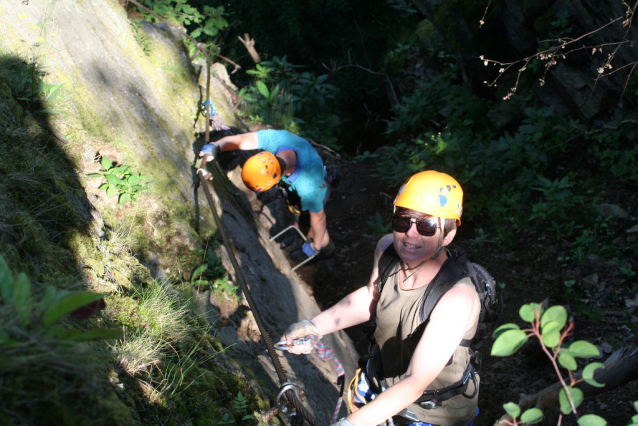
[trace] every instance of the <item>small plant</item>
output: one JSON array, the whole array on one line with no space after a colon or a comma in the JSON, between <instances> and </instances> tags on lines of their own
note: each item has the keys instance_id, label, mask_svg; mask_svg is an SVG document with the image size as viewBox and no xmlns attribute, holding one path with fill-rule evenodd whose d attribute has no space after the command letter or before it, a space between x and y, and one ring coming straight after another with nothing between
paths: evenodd
<instances>
[{"instance_id":1,"label":"small plant","mask_svg":"<svg viewBox=\"0 0 638 426\"><path fill-rule=\"evenodd\" d=\"M152 52L151 42L150 38L141 27L138 21L132 20L130 23L133 30L134 36L137 42L146 56L150 56Z\"/></svg>"},{"instance_id":2,"label":"small plant","mask_svg":"<svg viewBox=\"0 0 638 426\"><path fill-rule=\"evenodd\" d=\"M234 292L237 288L227 279L227 272L222 263L221 258L217 257L212 248L208 248L206 253L207 257L207 261L196 267L191 276L191 284L196 287L205 286L209 286L217 290Z\"/></svg>"},{"instance_id":3,"label":"small plant","mask_svg":"<svg viewBox=\"0 0 638 426\"><path fill-rule=\"evenodd\" d=\"M117 195L119 204L122 204L128 201L137 201L141 192L150 189L146 186L144 186L143 181L151 177L129 171L129 167L123 165L115 166L107 156L102 156L101 165L105 170L87 176L91 178L100 177L105 178L107 182L99 187L100 190L105 189L108 197L112 198Z\"/></svg>"},{"instance_id":4,"label":"small plant","mask_svg":"<svg viewBox=\"0 0 638 426\"><path fill-rule=\"evenodd\" d=\"M251 414L246 414L248 407L248 401L246 397L239 391L237 395L233 400L231 409L231 413L224 413L223 418L217 425L231 425L236 424L235 418L241 416L240 422L243 422L245 420L255 420L255 416Z\"/></svg>"},{"instance_id":5,"label":"small plant","mask_svg":"<svg viewBox=\"0 0 638 426\"><path fill-rule=\"evenodd\" d=\"M561 413L557 424L561 424L562 416L577 412L577 408L584 399L584 393L574 385L584 381L593 387L604 387L594 379L594 373L596 369L605 367L602 363L595 362L585 366L582 372L582 378L576 379L573 372L578 369L576 358L592 358L600 355L598 348L594 345L586 341L576 341L568 345L564 342L572 333L575 323L568 316L567 312L563 306L554 306L545 310L541 304L532 303L521 307L519 311L520 317L525 321L531 323L531 328L522 330L517 324L511 323L502 325L494 331L495 341L490 355L497 356L509 356L515 353L532 336L537 337L541 345L542 349L551 361L562 386L559 396L559 401ZM539 408L531 408L521 413L520 407L512 402L503 405L511 420L505 420L505 424L516 426L523 423L531 424L540 422L544 416ZM599 416L588 414L579 417L578 422L579 426L603 426L608 423ZM559 365L567 370L569 381L565 379L561 373Z\"/></svg>"},{"instance_id":6,"label":"small plant","mask_svg":"<svg viewBox=\"0 0 638 426\"><path fill-rule=\"evenodd\" d=\"M539 186L531 188L542 193L544 197L544 201L540 201L532 206L532 213L530 220L539 217L545 219L557 216L563 219L567 219L567 213L568 209L575 205L581 198L571 192L570 188L576 184L570 181L570 177L568 176L552 181L539 175L537 177Z\"/></svg>"},{"instance_id":7,"label":"small plant","mask_svg":"<svg viewBox=\"0 0 638 426\"><path fill-rule=\"evenodd\" d=\"M381 215L377 212L373 221L366 221L366 223L372 230L372 234L363 234L363 237L376 241L385 235L391 232L391 224L384 221Z\"/></svg>"}]
</instances>

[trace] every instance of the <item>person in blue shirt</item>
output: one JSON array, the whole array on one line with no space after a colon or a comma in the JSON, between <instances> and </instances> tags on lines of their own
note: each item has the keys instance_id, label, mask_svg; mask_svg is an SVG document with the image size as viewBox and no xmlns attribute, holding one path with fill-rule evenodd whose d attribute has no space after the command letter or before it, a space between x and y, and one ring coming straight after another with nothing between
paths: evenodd
<instances>
[{"instance_id":1,"label":"person in blue shirt","mask_svg":"<svg viewBox=\"0 0 638 426\"><path fill-rule=\"evenodd\" d=\"M300 249L291 254L291 259L300 262L319 252L315 259L326 258L334 255L335 249L327 230L327 222L324 204L328 189L326 182L326 171L321 158L315 148L307 141L299 136L287 131L270 129L222 137L219 141L204 146L199 155L209 154L214 158L222 151L259 149L264 150L248 159L242 168L242 178L247 187L258 192L266 191L281 182L287 191L296 195L300 201L300 211L309 211L310 227L306 240Z\"/></svg>"}]
</instances>

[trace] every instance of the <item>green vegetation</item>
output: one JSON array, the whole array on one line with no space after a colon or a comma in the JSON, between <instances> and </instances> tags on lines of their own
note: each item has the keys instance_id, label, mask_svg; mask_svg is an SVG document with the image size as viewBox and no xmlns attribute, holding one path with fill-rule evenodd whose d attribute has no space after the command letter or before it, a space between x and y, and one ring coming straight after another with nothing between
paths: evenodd
<instances>
[{"instance_id":1,"label":"green vegetation","mask_svg":"<svg viewBox=\"0 0 638 426\"><path fill-rule=\"evenodd\" d=\"M0 264L0 348L3 360L0 372L3 424L43 424L53 418L60 424L86 425L181 424L214 424L228 420L228 412L238 425L243 417L268 407L234 365L221 344L209 335L209 325L196 311L191 291L178 291L189 279L176 273L174 282L158 282L152 278L148 268L139 263L153 250L192 228L192 213L179 201L174 207L148 208L159 201L158 195L138 181L147 178L112 163L102 155L103 171L97 175L109 183L93 197L99 212L87 202L88 185L78 179L77 164L69 155L68 147L56 138L47 121L55 87L44 85L37 63L31 65L15 56L0 57L0 254L4 260ZM176 253L194 252L184 243L173 242L166 253L165 267L179 270ZM185 256L184 272L192 270L202 257ZM123 203L104 209L107 191ZM243 412L232 402L235 395L242 394ZM105 306L97 316L84 320L76 319ZM160 231L151 224L160 221L165 224ZM149 195L138 199L140 190ZM103 125L100 132L109 132Z\"/></svg>"},{"instance_id":2,"label":"green vegetation","mask_svg":"<svg viewBox=\"0 0 638 426\"><path fill-rule=\"evenodd\" d=\"M597 362L591 363L582 368L581 378L575 378L574 373L579 367L576 358L592 358L600 356L600 352L596 346L586 341L580 340L567 344L566 339L572 334L574 327L573 319L568 321L568 314L563 306L553 306L546 309L540 304L532 303L521 307L519 311L520 317L532 326L528 329L522 330L517 324L513 323L504 324L494 331L495 340L490 355L503 357L513 355L533 336L537 338L543 350L551 361L562 385L559 395L559 400L561 413L558 421L560 425L563 415L578 414L577 407L583 402L584 394L582 390L574 386L583 381L593 387L605 387L594 379L594 372L600 368L604 368L604 364ZM502 405L511 419L511 426L526 423L532 424L540 422L543 418L543 412L537 408L530 408L522 412L520 407L512 402ZM579 426L603 426L608 423L599 416L591 414L580 415L577 421ZM563 377L559 370L559 366L568 371L568 380Z\"/></svg>"},{"instance_id":3,"label":"green vegetation","mask_svg":"<svg viewBox=\"0 0 638 426\"><path fill-rule=\"evenodd\" d=\"M192 273L190 283L195 287L204 287L209 286L215 291L229 295L237 293L238 287L230 282L228 276L226 269L223 267L221 258L216 255L213 248L209 247L206 252L206 261L196 267ZM203 250L201 255L204 255Z\"/></svg>"},{"instance_id":4,"label":"green vegetation","mask_svg":"<svg viewBox=\"0 0 638 426\"><path fill-rule=\"evenodd\" d=\"M107 197L112 198L117 195L119 204L122 204L128 201L137 201L141 191L147 191L149 188L143 184L143 181L151 177L136 173L132 173L127 165L115 166L107 156L103 156L101 160L101 165L106 170L87 176L91 178L98 177L106 179L106 182L99 187L100 190L106 190Z\"/></svg>"}]
</instances>

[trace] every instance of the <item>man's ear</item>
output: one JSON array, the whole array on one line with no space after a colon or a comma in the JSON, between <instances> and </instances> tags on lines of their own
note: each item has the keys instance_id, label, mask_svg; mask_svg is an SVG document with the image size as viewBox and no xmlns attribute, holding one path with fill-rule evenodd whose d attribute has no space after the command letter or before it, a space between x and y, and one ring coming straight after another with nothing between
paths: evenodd
<instances>
[{"instance_id":1,"label":"man's ear","mask_svg":"<svg viewBox=\"0 0 638 426\"><path fill-rule=\"evenodd\" d=\"M445 246L449 245L453 240L456 234L457 228L454 228L454 229L448 232L448 233L443 239L442 245Z\"/></svg>"}]
</instances>

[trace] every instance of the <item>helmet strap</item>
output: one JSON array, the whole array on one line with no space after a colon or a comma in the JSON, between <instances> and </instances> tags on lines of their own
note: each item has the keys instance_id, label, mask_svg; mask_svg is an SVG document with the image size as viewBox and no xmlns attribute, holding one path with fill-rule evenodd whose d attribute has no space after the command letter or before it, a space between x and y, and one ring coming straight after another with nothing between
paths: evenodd
<instances>
[{"instance_id":1,"label":"helmet strap","mask_svg":"<svg viewBox=\"0 0 638 426\"><path fill-rule=\"evenodd\" d=\"M445 219L441 217L439 217L440 229L439 241L438 246L435 253L432 257L431 259L436 259L439 255L443 247L442 242L445 229Z\"/></svg>"}]
</instances>

